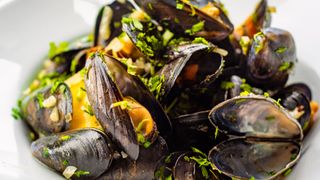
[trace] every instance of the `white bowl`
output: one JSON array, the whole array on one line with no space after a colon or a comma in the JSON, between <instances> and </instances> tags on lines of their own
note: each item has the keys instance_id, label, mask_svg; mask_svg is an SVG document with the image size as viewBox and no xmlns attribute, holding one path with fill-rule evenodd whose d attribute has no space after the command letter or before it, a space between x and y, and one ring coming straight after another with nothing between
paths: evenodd
<instances>
[{"instance_id":1,"label":"white bowl","mask_svg":"<svg viewBox=\"0 0 320 180\"><path fill-rule=\"evenodd\" d=\"M28 131L22 122L14 120L11 116L11 109L15 104L22 90L27 84L37 70L43 57L45 56L48 50L50 41L58 42L71 39L89 32L93 29L96 14L101 5L107 2L102 0L5 0L0 0L0 81L2 84L0 90L0 112L1 116L0 125L0 175L1 179L43 179L49 180L54 179L63 179L57 174L36 161L32 156L29 148ZM299 62L293 75L290 79L290 83L298 81L307 83L312 88L314 100L320 103L320 58L317 41L320 40L318 19L320 18L320 13L319 9L320 5L319 1L306 0L302 2L301 0L274 0L269 3L276 5L278 12L273 15L273 26L289 30L294 35L298 49ZM319 125L317 124L305 142L305 147L309 147L292 173L288 179L318 179L318 170L320 166L320 142ZM251 0L243 0L239 1L223 0L230 12L231 18L237 25L252 11L255 3Z\"/></svg>"}]
</instances>

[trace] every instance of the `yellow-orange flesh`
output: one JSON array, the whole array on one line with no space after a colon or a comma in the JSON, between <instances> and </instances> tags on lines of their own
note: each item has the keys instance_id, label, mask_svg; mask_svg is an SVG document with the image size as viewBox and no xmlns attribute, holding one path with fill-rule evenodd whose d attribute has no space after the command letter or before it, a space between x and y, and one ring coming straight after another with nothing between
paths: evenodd
<instances>
[{"instance_id":1,"label":"yellow-orange flesh","mask_svg":"<svg viewBox=\"0 0 320 180\"><path fill-rule=\"evenodd\" d=\"M153 132L154 126L155 125L152 117L148 110L143 106L133 99L129 97L125 97L124 100L125 101L128 103L128 107L127 109L134 126L137 133L142 133L145 137L149 135L149 134Z\"/></svg>"},{"instance_id":2,"label":"yellow-orange flesh","mask_svg":"<svg viewBox=\"0 0 320 180\"><path fill-rule=\"evenodd\" d=\"M77 73L65 81L66 85L67 84L71 91L72 97L72 105L73 111L71 123L70 128L70 130L88 128L93 128L102 129L101 125L99 123L94 115L90 115L90 114L84 111L84 108L88 108L90 105L85 90L84 77L79 73Z\"/></svg>"}]
</instances>

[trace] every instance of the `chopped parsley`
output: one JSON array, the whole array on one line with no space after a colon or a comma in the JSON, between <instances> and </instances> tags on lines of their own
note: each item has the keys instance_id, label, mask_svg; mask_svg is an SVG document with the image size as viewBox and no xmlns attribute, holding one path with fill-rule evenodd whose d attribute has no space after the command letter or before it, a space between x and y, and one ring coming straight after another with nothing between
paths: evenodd
<instances>
[{"instance_id":1,"label":"chopped parsley","mask_svg":"<svg viewBox=\"0 0 320 180\"><path fill-rule=\"evenodd\" d=\"M219 131L218 127L216 127L215 130L215 139L217 139Z\"/></svg>"},{"instance_id":2,"label":"chopped parsley","mask_svg":"<svg viewBox=\"0 0 320 180\"><path fill-rule=\"evenodd\" d=\"M70 139L72 137L69 135L62 135L59 139L62 141L66 141Z\"/></svg>"},{"instance_id":3,"label":"chopped parsley","mask_svg":"<svg viewBox=\"0 0 320 180\"><path fill-rule=\"evenodd\" d=\"M266 115L265 120L270 121L271 121L275 120L275 116L273 115L269 115L271 116L267 116Z\"/></svg>"},{"instance_id":4,"label":"chopped parsley","mask_svg":"<svg viewBox=\"0 0 320 180\"><path fill-rule=\"evenodd\" d=\"M250 92L246 91L244 91L240 93L240 96L246 96L250 95Z\"/></svg>"},{"instance_id":5,"label":"chopped parsley","mask_svg":"<svg viewBox=\"0 0 320 180\"><path fill-rule=\"evenodd\" d=\"M178 3L177 1L176 5L176 9L182 10L184 8L184 4L182 3Z\"/></svg>"},{"instance_id":6,"label":"chopped parsley","mask_svg":"<svg viewBox=\"0 0 320 180\"><path fill-rule=\"evenodd\" d=\"M16 120L22 119L22 114L20 110L20 108L15 107L11 109L11 113L12 117Z\"/></svg>"},{"instance_id":7,"label":"chopped parsley","mask_svg":"<svg viewBox=\"0 0 320 180\"><path fill-rule=\"evenodd\" d=\"M148 8L151 10L153 10L152 4L150 3L148 3Z\"/></svg>"},{"instance_id":8,"label":"chopped parsley","mask_svg":"<svg viewBox=\"0 0 320 180\"><path fill-rule=\"evenodd\" d=\"M69 46L69 43L67 42L62 42L58 45L57 46L54 42L50 42L49 46L50 46L48 54L48 58L52 59L54 56L58 54L68 50Z\"/></svg>"},{"instance_id":9,"label":"chopped parsley","mask_svg":"<svg viewBox=\"0 0 320 180\"><path fill-rule=\"evenodd\" d=\"M91 116L94 116L94 113L91 106L89 104L85 104L87 105L81 107L81 110Z\"/></svg>"},{"instance_id":10,"label":"chopped parsley","mask_svg":"<svg viewBox=\"0 0 320 180\"><path fill-rule=\"evenodd\" d=\"M242 49L242 51L244 54L245 55L246 55L249 49L251 42L250 38L247 36L242 36L240 39L239 43Z\"/></svg>"},{"instance_id":11,"label":"chopped parsley","mask_svg":"<svg viewBox=\"0 0 320 180\"><path fill-rule=\"evenodd\" d=\"M233 86L235 86L233 82L227 81L222 81L221 85L220 83L220 88L226 90L233 88L235 87Z\"/></svg>"},{"instance_id":12,"label":"chopped parsley","mask_svg":"<svg viewBox=\"0 0 320 180\"><path fill-rule=\"evenodd\" d=\"M151 143L152 142L147 141L143 135L144 134L138 133L137 134L138 142L144 146L144 148L146 148L150 147Z\"/></svg>"},{"instance_id":13,"label":"chopped parsley","mask_svg":"<svg viewBox=\"0 0 320 180\"><path fill-rule=\"evenodd\" d=\"M184 32L190 35L193 35L198 32L204 29L205 21L202 21L198 22L199 23L193 25L191 28L191 29L184 30L186 31Z\"/></svg>"},{"instance_id":14,"label":"chopped parsley","mask_svg":"<svg viewBox=\"0 0 320 180\"><path fill-rule=\"evenodd\" d=\"M280 47L276 49L275 52L279 54L285 53L287 50L287 48L285 47Z\"/></svg>"},{"instance_id":15,"label":"chopped parsley","mask_svg":"<svg viewBox=\"0 0 320 180\"><path fill-rule=\"evenodd\" d=\"M91 173L89 171L85 171L79 170L75 172L74 175L78 177L85 175L89 175Z\"/></svg>"},{"instance_id":16,"label":"chopped parsley","mask_svg":"<svg viewBox=\"0 0 320 180\"><path fill-rule=\"evenodd\" d=\"M40 108L43 108L44 106L43 107L44 95L40 93L39 94L38 93L36 97Z\"/></svg>"},{"instance_id":17,"label":"chopped parsley","mask_svg":"<svg viewBox=\"0 0 320 180\"><path fill-rule=\"evenodd\" d=\"M193 43L197 44L196 43L208 45L210 43L204 38L201 37L197 37L191 42Z\"/></svg>"},{"instance_id":18,"label":"chopped parsley","mask_svg":"<svg viewBox=\"0 0 320 180\"><path fill-rule=\"evenodd\" d=\"M164 161L166 162L164 163L170 163L171 162L171 158L173 154L172 152L171 154L166 157Z\"/></svg>"},{"instance_id":19,"label":"chopped parsley","mask_svg":"<svg viewBox=\"0 0 320 180\"><path fill-rule=\"evenodd\" d=\"M117 21L115 22L113 23L115 24L113 24L115 28L120 28L121 26L121 22Z\"/></svg>"},{"instance_id":20,"label":"chopped parsley","mask_svg":"<svg viewBox=\"0 0 320 180\"><path fill-rule=\"evenodd\" d=\"M293 68L293 63L291 62L284 62L280 65L279 70L280 71L285 71L289 70Z\"/></svg>"},{"instance_id":21,"label":"chopped parsley","mask_svg":"<svg viewBox=\"0 0 320 180\"><path fill-rule=\"evenodd\" d=\"M112 104L110 108L120 107L122 110L129 109L131 109L131 107L128 102L129 101L124 100L123 101L119 101Z\"/></svg>"},{"instance_id":22,"label":"chopped parsley","mask_svg":"<svg viewBox=\"0 0 320 180\"><path fill-rule=\"evenodd\" d=\"M251 180L255 180L255 178L256 177L252 176L248 179Z\"/></svg>"},{"instance_id":23,"label":"chopped parsley","mask_svg":"<svg viewBox=\"0 0 320 180\"><path fill-rule=\"evenodd\" d=\"M174 36L174 35L170 30L166 29L162 36L163 40L163 46L166 46L169 42Z\"/></svg>"},{"instance_id":24,"label":"chopped parsley","mask_svg":"<svg viewBox=\"0 0 320 180\"><path fill-rule=\"evenodd\" d=\"M286 177L291 174L292 170L292 168L287 169L284 173L285 178Z\"/></svg>"},{"instance_id":25,"label":"chopped parsley","mask_svg":"<svg viewBox=\"0 0 320 180\"><path fill-rule=\"evenodd\" d=\"M252 92L252 88L249 84L245 83L244 83L240 85L240 88L244 91L248 92Z\"/></svg>"},{"instance_id":26,"label":"chopped parsley","mask_svg":"<svg viewBox=\"0 0 320 180\"><path fill-rule=\"evenodd\" d=\"M50 154L49 151L50 150L46 147L45 146L42 150L42 155L44 158L48 158Z\"/></svg>"},{"instance_id":27,"label":"chopped parsley","mask_svg":"<svg viewBox=\"0 0 320 180\"><path fill-rule=\"evenodd\" d=\"M61 163L65 166L67 166L69 164L68 160L65 160Z\"/></svg>"},{"instance_id":28,"label":"chopped parsley","mask_svg":"<svg viewBox=\"0 0 320 180\"><path fill-rule=\"evenodd\" d=\"M214 167L213 164L209 161L208 160L207 155L199 150L199 149L192 147L192 151L200 155L190 157L189 159L194 160L198 165L201 169L202 174L207 180L209 177L208 169L207 169L208 167L210 171L215 168Z\"/></svg>"},{"instance_id":29,"label":"chopped parsley","mask_svg":"<svg viewBox=\"0 0 320 180\"><path fill-rule=\"evenodd\" d=\"M147 86L151 93L152 92L158 100L163 94L162 86L165 80L165 79L164 75L160 76L159 75L155 75L148 79L146 78L141 78L142 82Z\"/></svg>"},{"instance_id":30,"label":"chopped parsley","mask_svg":"<svg viewBox=\"0 0 320 180\"><path fill-rule=\"evenodd\" d=\"M264 98L265 96L266 98L270 97L270 94L268 92L264 92L263 96L264 94Z\"/></svg>"},{"instance_id":31,"label":"chopped parsley","mask_svg":"<svg viewBox=\"0 0 320 180\"><path fill-rule=\"evenodd\" d=\"M253 38L253 39L255 43L254 49L255 53L256 54L257 54L264 48L265 36L262 32L258 32L260 33L256 33Z\"/></svg>"}]
</instances>

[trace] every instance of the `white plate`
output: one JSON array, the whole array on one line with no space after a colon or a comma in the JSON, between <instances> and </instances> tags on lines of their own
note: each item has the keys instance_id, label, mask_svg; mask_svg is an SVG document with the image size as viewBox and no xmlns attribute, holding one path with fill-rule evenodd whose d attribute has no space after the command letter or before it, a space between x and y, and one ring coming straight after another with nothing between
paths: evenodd
<instances>
[{"instance_id":1,"label":"white plate","mask_svg":"<svg viewBox=\"0 0 320 180\"><path fill-rule=\"evenodd\" d=\"M15 121L11 116L11 107L15 105L16 100L23 88L37 69L42 58L46 55L50 41L58 42L71 39L80 35L87 33L92 30L97 10L107 0L4 0L0 0L0 83L0 112L1 116L0 125L0 179L62 179L60 176L38 163L30 154L29 143L26 137L28 132L21 121ZM306 82L311 87L316 101L320 102L320 66L319 43L320 37L318 20L320 17L320 2L311 0L280 0L274 0L270 3L276 5L278 12L273 15L273 26L283 28L289 30L294 35L298 49L298 56L300 61L293 76L290 80L291 82L300 81ZM313 130L307 140L308 150L303 156L291 175L288 179L319 179L320 156L320 129L318 124ZM234 22L240 23L253 8L254 4L253 0L224 0Z\"/></svg>"}]
</instances>

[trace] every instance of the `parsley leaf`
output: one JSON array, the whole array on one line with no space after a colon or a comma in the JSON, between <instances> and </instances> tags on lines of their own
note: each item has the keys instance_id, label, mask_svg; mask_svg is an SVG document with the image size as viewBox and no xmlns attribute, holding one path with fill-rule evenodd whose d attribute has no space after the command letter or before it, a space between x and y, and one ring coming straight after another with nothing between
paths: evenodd
<instances>
[{"instance_id":1,"label":"parsley leaf","mask_svg":"<svg viewBox=\"0 0 320 180\"><path fill-rule=\"evenodd\" d=\"M202 21L198 22L199 23L193 25L191 28L191 29L184 30L186 31L184 32L190 35L193 35L198 32L202 30L203 30L205 23L205 21Z\"/></svg>"}]
</instances>

